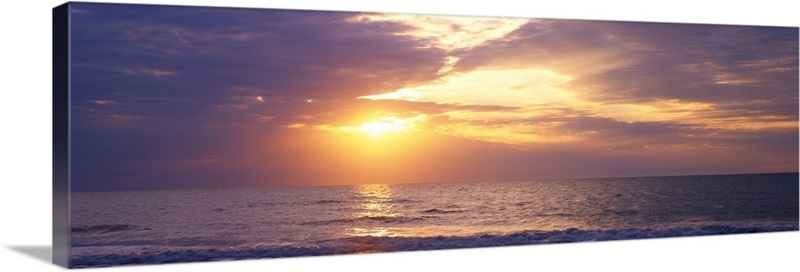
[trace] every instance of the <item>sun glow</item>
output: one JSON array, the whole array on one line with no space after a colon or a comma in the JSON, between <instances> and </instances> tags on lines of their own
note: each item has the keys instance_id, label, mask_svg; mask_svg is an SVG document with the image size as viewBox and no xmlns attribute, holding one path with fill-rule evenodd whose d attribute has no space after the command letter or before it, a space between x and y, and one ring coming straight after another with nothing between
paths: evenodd
<instances>
[{"instance_id":1,"label":"sun glow","mask_svg":"<svg viewBox=\"0 0 800 272\"><path fill-rule=\"evenodd\" d=\"M374 136L380 136L388 133L397 132L402 132L414 129L413 123L427 119L425 115L419 115L419 116L408 118L401 118L394 116L389 116L380 118L377 120L367 122L356 128L356 130Z\"/></svg>"},{"instance_id":2,"label":"sun glow","mask_svg":"<svg viewBox=\"0 0 800 272\"><path fill-rule=\"evenodd\" d=\"M334 126L325 124L309 126L301 123L289 125L288 127L291 128L307 129L308 128L318 130L340 132L357 132L376 137L392 133L405 132L417 130L414 123L427 121L427 115L423 114L411 117L398 117L394 115L383 116L363 123L357 126Z\"/></svg>"},{"instance_id":3,"label":"sun glow","mask_svg":"<svg viewBox=\"0 0 800 272\"><path fill-rule=\"evenodd\" d=\"M379 118L376 120L366 122L356 127L343 126L336 129L340 131L357 132L364 133L375 137L398 132L404 132L415 129L414 124L415 122L424 121L427 117L424 115L420 115L408 118L401 118L392 115Z\"/></svg>"},{"instance_id":4,"label":"sun glow","mask_svg":"<svg viewBox=\"0 0 800 272\"><path fill-rule=\"evenodd\" d=\"M401 122L397 121L390 121L381 120L377 121L373 121L362 124L359 128L361 131L374 136L379 136L390 132L405 131L406 129L405 125Z\"/></svg>"}]
</instances>

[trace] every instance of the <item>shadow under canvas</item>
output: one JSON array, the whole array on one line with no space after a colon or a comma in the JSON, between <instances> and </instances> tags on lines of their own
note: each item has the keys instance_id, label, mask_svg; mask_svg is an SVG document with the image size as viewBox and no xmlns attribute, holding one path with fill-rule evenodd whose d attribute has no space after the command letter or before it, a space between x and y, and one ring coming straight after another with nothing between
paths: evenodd
<instances>
[{"instance_id":1,"label":"shadow under canvas","mask_svg":"<svg viewBox=\"0 0 800 272\"><path fill-rule=\"evenodd\" d=\"M47 263L52 263L52 247L48 246L8 246L8 248L12 250L29 256Z\"/></svg>"}]
</instances>

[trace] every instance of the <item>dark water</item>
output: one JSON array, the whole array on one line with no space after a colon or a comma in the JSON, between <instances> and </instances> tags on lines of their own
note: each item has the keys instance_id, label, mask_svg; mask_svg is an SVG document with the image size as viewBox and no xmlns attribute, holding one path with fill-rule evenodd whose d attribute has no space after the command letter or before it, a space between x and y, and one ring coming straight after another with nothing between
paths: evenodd
<instances>
[{"instance_id":1,"label":"dark water","mask_svg":"<svg viewBox=\"0 0 800 272\"><path fill-rule=\"evenodd\" d=\"M785 174L733 175L708 176L526 181L513 182L304 187L231 190L207 190L75 193L72 199L72 265L78 267L144 263L156 263L316 255L571 242L798 230L798 173Z\"/></svg>"}]
</instances>

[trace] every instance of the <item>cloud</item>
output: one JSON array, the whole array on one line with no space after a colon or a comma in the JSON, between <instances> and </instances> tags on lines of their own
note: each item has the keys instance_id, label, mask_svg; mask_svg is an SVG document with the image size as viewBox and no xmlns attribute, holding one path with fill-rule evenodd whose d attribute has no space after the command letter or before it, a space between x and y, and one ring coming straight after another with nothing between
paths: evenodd
<instances>
[{"instance_id":1,"label":"cloud","mask_svg":"<svg viewBox=\"0 0 800 272\"><path fill-rule=\"evenodd\" d=\"M665 24L556 20L533 20L505 36L457 53L458 60L454 72L433 83L365 97L371 99L390 99L451 104L472 103L469 99L478 100L490 105L517 106L542 104L557 107L567 107L582 112L582 116L612 119L619 122L660 122L692 126L698 129L745 130L779 130L797 128L797 29L733 26ZM490 118L496 123L503 114L508 121L503 128L525 134L532 130L540 131L545 128L520 125L518 120L535 116L538 106L527 110L483 115L472 114L475 120ZM458 134L466 136L485 130L489 127L469 127L464 124L457 126L465 130ZM551 75L550 79L534 77L535 73Z\"/></svg>"},{"instance_id":2,"label":"cloud","mask_svg":"<svg viewBox=\"0 0 800 272\"><path fill-rule=\"evenodd\" d=\"M792 98L797 83L797 30L789 28L674 24L635 23L557 20L536 20L518 29L503 39L485 44L479 48L464 52L456 66L458 71L468 71L483 67L542 67L574 78L567 88L589 100L618 103L629 102L637 103L660 99L677 99L695 102L730 102L755 99Z\"/></svg>"},{"instance_id":3,"label":"cloud","mask_svg":"<svg viewBox=\"0 0 800 272\"><path fill-rule=\"evenodd\" d=\"M412 36L428 41L425 47L435 47L450 51L461 49L468 49L482 44L490 40L501 38L529 21L529 19L521 18L511 18L467 16L436 16L401 14L366 14L349 19L355 22L385 22L398 23L409 26L403 31L396 34Z\"/></svg>"},{"instance_id":4,"label":"cloud","mask_svg":"<svg viewBox=\"0 0 800 272\"><path fill-rule=\"evenodd\" d=\"M116 5L76 3L82 12L73 17L72 125L76 190L335 184L359 182L409 182L546 177L680 174L797 170L797 29L528 19L425 17L336 12ZM373 125L396 131L372 137L363 132Z\"/></svg>"},{"instance_id":5,"label":"cloud","mask_svg":"<svg viewBox=\"0 0 800 272\"><path fill-rule=\"evenodd\" d=\"M95 12L74 19L74 59L77 97L89 100L108 99L109 91L132 96L188 99L192 102L167 105L166 101L140 105L140 115L194 118L220 105L220 101L228 101L232 106L239 97L281 98L285 101L326 100L346 99L387 91L399 86L411 85L435 79L445 56L442 50L421 46L426 41L413 37L394 34L408 30L405 24L388 22L353 22L348 19L359 15L355 13L203 8L185 9L173 7L99 5L87 4L79 8ZM162 79L144 81L133 76L156 76ZM172 109L159 110L161 102ZM275 115L281 112L264 112Z\"/></svg>"},{"instance_id":6,"label":"cloud","mask_svg":"<svg viewBox=\"0 0 800 272\"><path fill-rule=\"evenodd\" d=\"M386 99L426 102L434 102L442 104L469 105L495 105L512 107L536 104L561 104L571 96L554 86L567 82L569 78L546 70L534 69L527 70L477 70L466 73L445 76L434 83L408 88L403 88L391 93L360 97L360 98L377 100Z\"/></svg>"},{"instance_id":7,"label":"cloud","mask_svg":"<svg viewBox=\"0 0 800 272\"><path fill-rule=\"evenodd\" d=\"M137 75L161 76L172 76L176 74L176 73L177 72L158 69L127 69L126 68L125 73Z\"/></svg>"}]
</instances>

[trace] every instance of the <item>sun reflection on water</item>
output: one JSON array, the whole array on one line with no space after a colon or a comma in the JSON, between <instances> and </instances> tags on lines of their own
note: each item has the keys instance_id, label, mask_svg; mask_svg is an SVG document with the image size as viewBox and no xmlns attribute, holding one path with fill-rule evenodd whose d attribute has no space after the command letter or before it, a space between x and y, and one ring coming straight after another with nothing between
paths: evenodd
<instances>
[{"instance_id":1,"label":"sun reflection on water","mask_svg":"<svg viewBox=\"0 0 800 272\"><path fill-rule=\"evenodd\" d=\"M378 237L397 237L398 235L397 233L390 230L391 229L385 228L376 227L374 228L352 228L348 229L348 235L361 237L365 236Z\"/></svg>"},{"instance_id":2,"label":"sun reflection on water","mask_svg":"<svg viewBox=\"0 0 800 272\"><path fill-rule=\"evenodd\" d=\"M356 211L353 215L353 219L364 219L364 226L358 227L348 228L345 233L349 236L396 237L398 233L384 226L373 226L394 219L399 218L403 215L396 211L392 196L391 186L384 184L370 184L366 185L359 185L354 188L354 197L361 201L354 207Z\"/></svg>"}]
</instances>

